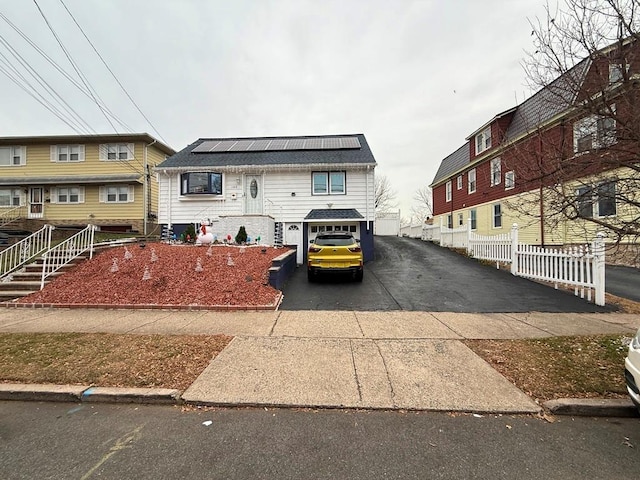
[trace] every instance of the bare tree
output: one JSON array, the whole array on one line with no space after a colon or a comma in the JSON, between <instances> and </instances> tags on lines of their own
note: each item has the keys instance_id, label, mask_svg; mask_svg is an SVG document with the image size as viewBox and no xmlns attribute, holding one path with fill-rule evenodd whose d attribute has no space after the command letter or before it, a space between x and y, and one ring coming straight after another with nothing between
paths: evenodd
<instances>
[{"instance_id":1,"label":"bare tree","mask_svg":"<svg viewBox=\"0 0 640 480\"><path fill-rule=\"evenodd\" d=\"M432 192L430 187L426 185L416 191L413 197L414 202L411 208L411 220L415 223L424 223L429 218L433 217L432 200Z\"/></svg>"},{"instance_id":2,"label":"bare tree","mask_svg":"<svg viewBox=\"0 0 640 480\"><path fill-rule=\"evenodd\" d=\"M374 185L375 193L374 191L375 211L378 212L385 212L397 208L396 198L397 194L391 186L390 182L385 175L376 175Z\"/></svg>"},{"instance_id":3,"label":"bare tree","mask_svg":"<svg viewBox=\"0 0 640 480\"><path fill-rule=\"evenodd\" d=\"M575 234L583 234L586 242L596 230L603 230L616 243L638 243L640 232L640 41L640 0L565 0L562 7L552 9L547 3L546 18L531 21L535 51L528 53L524 63L528 84L536 93L538 111L520 113L530 117L520 119L527 127L527 138L515 144L511 155L506 155L507 168L515 171L518 191L538 193L525 201L511 201L510 205L524 215L536 217L544 222L541 228L544 244L544 226L551 232L555 226L563 225Z\"/></svg>"}]
</instances>

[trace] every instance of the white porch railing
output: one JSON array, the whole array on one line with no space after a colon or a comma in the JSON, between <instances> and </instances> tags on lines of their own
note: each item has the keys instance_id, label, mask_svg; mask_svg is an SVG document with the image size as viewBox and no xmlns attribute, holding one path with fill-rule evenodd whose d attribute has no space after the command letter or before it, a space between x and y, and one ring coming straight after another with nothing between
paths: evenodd
<instances>
[{"instance_id":1,"label":"white porch railing","mask_svg":"<svg viewBox=\"0 0 640 480\"><path fill-rule=\"evenodd\" d=\"M439 237L440 246L452 248L466 248L469 255L474 258L496 262L497 267L502 263L510 264L512 274L526 278L553 283L556 289L561 284L574 288L574 294L591 301L594 293L594 302L598 305L605 305L605 267L604 238L603 234L598 234L597 238L589 245L564 249L552 249L520 244L518 240L518 227L515 223L509 233L490 236L479 235L472 231L470 220L467 225L452 229L448 228L441 224L434 226L425 225L422 230L422 240L435 241Z\"/></svg>"},{"instance_id":2,"label":"white porch railing","mask_svg":"<svg viewBox=\"0 0 640 480\"><path fill-rule=\"evenodd\" d=\"M97 227L93 225L87 225L87 227L43 254L43 264L40 290L44 287L46 278L54 273L88 250L89 250L91 259L93 255L94 234Z\"/></svg>"},{"instance_id":3,"label":"white porch railing","mask_svg":"<svg viewBox=\"0 0 640 480\"><path fill-rule=\"evenodd\" d=\"M22 266L35 256L50 248L51 240L51 231L55 228L50 225L45 225L38 231L0 252L0 278L5 276L16 270Z\"/></svg>"}]
</instances>

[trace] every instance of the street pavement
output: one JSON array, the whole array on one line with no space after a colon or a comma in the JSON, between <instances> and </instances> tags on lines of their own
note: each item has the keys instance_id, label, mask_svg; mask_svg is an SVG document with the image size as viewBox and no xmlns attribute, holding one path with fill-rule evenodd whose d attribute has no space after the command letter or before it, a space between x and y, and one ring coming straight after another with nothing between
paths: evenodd
<instances>
[{"instance_id":1,"label":"street pavement","mask_svg":"<svg viewBox=\"0 0 640 480\"><path fill-rule=\"evenodd\" d=\"M542 408L465 346L462 339L496 339L537 338L564 335L634 333L640 326L640 316L614 313L494 313L490 314L400 311L384 312L328 311L219 312L174 310L56 309L1 308L0 313L0 333L31 332L60 332L142 334L227 334L235 337L180 397L183 402L199 405L312 407L391 409L509 413L538 413ZM66 392L63 385L59 393L69 399L127 401L151 402L153 395L145 397L135 391L77 386ZM37 396L29 386L0 384L0 399L23 399ZM165 390L156 393L161 401L170 402L179 400L180 392Z\"/></svg>"}]
</instances>

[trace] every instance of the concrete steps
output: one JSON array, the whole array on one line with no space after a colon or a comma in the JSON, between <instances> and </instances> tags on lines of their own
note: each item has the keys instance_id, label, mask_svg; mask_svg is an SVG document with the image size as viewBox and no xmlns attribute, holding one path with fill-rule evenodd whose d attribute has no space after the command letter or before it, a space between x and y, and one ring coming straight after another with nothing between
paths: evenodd
<instances>
[{"instance_id":1,"label":"concrete steps","mask_svg":"<svg viewBox=\"0 0 640 480\"><path fill-rule=\"evenodd\" d=\"M34 262L24 266L19 270L14 272L9 275L2 281L0 281L0 302L5 302L29 295L40 290L42 273L42 259L39 259ZM45 285L59 276L62 275L71 268L82 261L86 260L86 256L81 255L68 264L59 269L58 271L50 275L45 281Z\"/></svg>"}]
</instances>

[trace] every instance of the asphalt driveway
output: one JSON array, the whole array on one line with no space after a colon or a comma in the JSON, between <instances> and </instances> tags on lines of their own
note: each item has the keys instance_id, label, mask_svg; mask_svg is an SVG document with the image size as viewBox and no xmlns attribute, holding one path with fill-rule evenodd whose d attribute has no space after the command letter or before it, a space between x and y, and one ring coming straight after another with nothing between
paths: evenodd
<instances>
[{"instance_id":1,"label":"asphalt driveway","mask_svg":"<svg viewBox=\"0 0 640 480\"><path fill-rule=\"evenodd\" d=\"M328 278L316 283L307 283L305 266L299 267L283 288L284 298L281 310L337 310L382 311L402 310L413 311L437 311L478 313L507 312L600 312L609 311L572 294L514 276L509 273L464 257L445 248L415 239L396 237L375 237L375 260L365 265L364 281L360 284L344 278Z\"/></svg>"}]
</instances>

